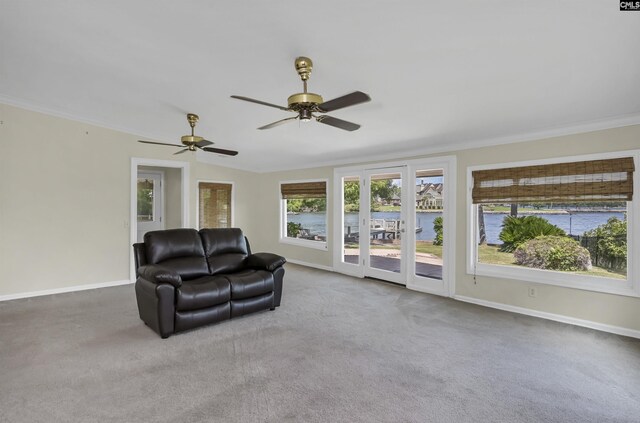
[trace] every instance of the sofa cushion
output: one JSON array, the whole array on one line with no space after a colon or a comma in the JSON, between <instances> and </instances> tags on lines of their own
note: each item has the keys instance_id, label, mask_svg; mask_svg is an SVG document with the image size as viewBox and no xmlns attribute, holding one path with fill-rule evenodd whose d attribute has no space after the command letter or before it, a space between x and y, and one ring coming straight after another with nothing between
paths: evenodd
<instances>
[{"instance_id":1,"label":"sofa cushion","mask_svg":"<svg viewBox=\"0 0 640 423\"><path fill-rule=\"evenodd\" d=\"M274 283L273 274L269 272L260 270L256 271L252 270L248 270L237 273L225 275L231 285L231 299L243 299L253 297L271 292L273 291Z\"/></svg>"},{"instance_id":2,"label":"sofa cushion","mask_svg":"<svg viewBox=\"0 0 640 423\"><path fill-rule=\"evenodd\" d=\"M148 264L159 264L175 271L180 275L183 280L191 279L209 274L209 268L205 257L203 245L197 231L193 229L173 229L167 230L147 232L144 237L144 241L146 252L146 256Z\"/></svg>"},{"instance_id":3,"label":"sofa cushion","mask_svg":"<svg viewBox=\"0 0 640 423\"><path fill-rule=\"evenodd\" d=\"M176 289L176 309L181 311L202 309L230 301L230 283L225 277L215 276L207 276L184 282L180 287Z\"/></svg>"},{"instance_id":4,"label":"sofa cushion","mask_svg":"<svg viewBox=\"0 0 640 423\"><path fill-rule=\"evenodd\" d=\"M231 317L236 317L262 310L270 309L274 307L274 293L270 292L262 295L245 299L233 300L230 302L231 308Z\"/></svg>"},{"instance_id":5,"label":"sofa cushion","mask_svg":"<svg viewBox=\"0 0 640 423\"><path fill-rule=\"evenodd\" d=\"M237 228L219 228L217 229L203 229L199 232L201 237L210 272L211 274L232 273L243 269L245 265L245 260L248 255L248 251L245 239L241 230Z\"/></svg>"}]
</instances>

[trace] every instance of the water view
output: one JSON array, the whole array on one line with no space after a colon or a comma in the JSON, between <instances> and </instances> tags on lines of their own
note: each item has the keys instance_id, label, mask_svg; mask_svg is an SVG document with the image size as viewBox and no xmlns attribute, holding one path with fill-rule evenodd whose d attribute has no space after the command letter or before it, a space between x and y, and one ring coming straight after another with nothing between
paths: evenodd
<instances>
[{"instance_id":1,"label":"water view","mask_svg":"<svg viewBox=\"0 0 640 423\"><path fill-rule=\"evenodd\" d=\"M581 235L585 232L607 222L608 218L615 217L624 220L624 213L620 211L594 212L581 211L564 214L536 213L527 214L541 217L564 230L567 234L576 235ZM309 229L312 234L326 236L325 212L316 213L301 213L289 216L288 221L300 223L304 229ZM433 222L436 217L443 215L439 212L416 212L416 224L423 230L415 235L417 240L433 240L435 236L433 228ZM488 244L500 244L498 237L501 229L501 225L506 213L484 213L487 240ZM345 234L350 227L350 232L359 232L359 213L345 213ZM370 215L375 219L396 220L400 219L400 212L374 212Z\"/></svg>"}]
</instances>

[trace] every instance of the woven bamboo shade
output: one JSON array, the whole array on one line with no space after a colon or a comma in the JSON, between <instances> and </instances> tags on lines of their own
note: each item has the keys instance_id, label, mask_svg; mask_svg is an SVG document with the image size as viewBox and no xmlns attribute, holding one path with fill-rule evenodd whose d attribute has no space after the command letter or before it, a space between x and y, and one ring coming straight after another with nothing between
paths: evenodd
<instances>
[{"instance_id":1,"label":"woven bamboo shade","mask_svg":"<svg viewBox=\"0 0 640 423\"><path fill-rule=\"evenodd\" d=\"M319 181L317 182L289 183L281 184L281 193L283 199L293 199L316 198L326 198L326 181Z\"/></svg>"},{"instance_id":2,"label":"woven bamboo shade","mask_svg":"<svg viewBox=\"0 0 640 423\"><path fill-rule=\"evenodd\" d=\"M199 187L199 228L226 228L231 227L231 198L232 184L212 183L200 182Z\"/></svg>"},{"instance_id":3,"label":"woven bamboo shade","mask_svg":"<svg viewBox=\"0 0 640 423\"><path fill-rule=\"evenodd\" d=\"M632 201L634 162L632 157L622 158L508 168L476 171L472 172L474 183L472 194L473 203L564 202Z\"/></svg>"}]
</instances>

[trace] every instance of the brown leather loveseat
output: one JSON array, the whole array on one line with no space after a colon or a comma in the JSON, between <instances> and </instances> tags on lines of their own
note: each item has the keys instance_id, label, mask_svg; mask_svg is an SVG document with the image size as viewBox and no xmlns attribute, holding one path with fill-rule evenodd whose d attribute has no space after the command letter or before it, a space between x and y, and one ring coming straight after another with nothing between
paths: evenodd
<instances>
[{"instance_id":1,"label":"brown leather loveseat","mask_svg":"<svg viewBox=\"0 0 640 423\"><path fill-rule=\"evenodd\" d=\"M251 253L249 243L239 228L222 229L176 229L147 232L142 243L133 244L137 277L135 288L140 318L164 339L174 333L217 322L261 310L273 310L280 305L284 272L285 258L271 253Z\"/></svg>"}]
</instances>

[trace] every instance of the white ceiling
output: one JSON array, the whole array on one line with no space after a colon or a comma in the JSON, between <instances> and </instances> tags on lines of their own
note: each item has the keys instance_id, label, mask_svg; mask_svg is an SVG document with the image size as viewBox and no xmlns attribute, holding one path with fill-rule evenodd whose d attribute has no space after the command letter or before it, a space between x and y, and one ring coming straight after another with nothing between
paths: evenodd
<instances>
[{"instance_id":1,"label":"white ceiling","mask_svg":"<svg viewBox=\"0 0 640 423\"><path fill-rule=\"evenodd\" d=\"M129 132L150 139L174 142L189 131L184 114L192 111L201 117L196 133L216 142L216 147L240 150L235 158L202 153L208 161L226 166L262 171L358 161L362 158L406 156L408 152L441 150L490 142L520 141L534 134L550 134L562 130L640 123L640 13L619 12L617 2L596 0L541 0L526 2L504 0L410 1L355 0L295 1L236 0L232 2L127 0L91 1L3 0L0 15L0 101ZM348 132L317 123L292 123L261 132L254 128L288 116L286 112L228 98L234 93L285 106L288 96L303 89L292 63L301 54L315 61L309 88L327 100L359 89L371 95L372 102L333 112L332 116L362 124L360 131Z\"/></svg>"}]
</instances>

